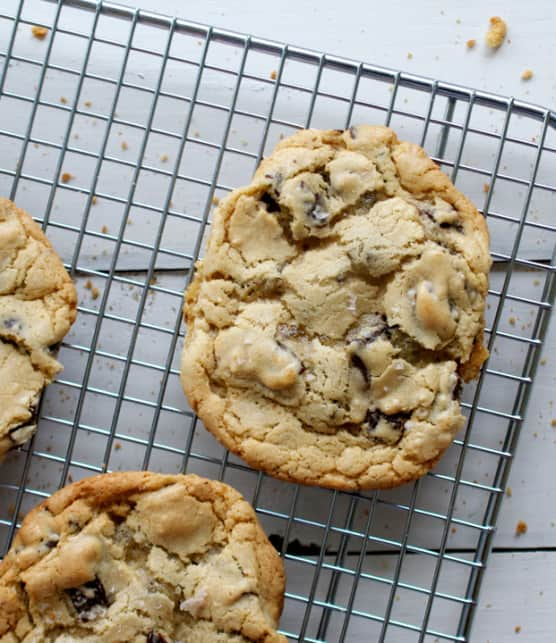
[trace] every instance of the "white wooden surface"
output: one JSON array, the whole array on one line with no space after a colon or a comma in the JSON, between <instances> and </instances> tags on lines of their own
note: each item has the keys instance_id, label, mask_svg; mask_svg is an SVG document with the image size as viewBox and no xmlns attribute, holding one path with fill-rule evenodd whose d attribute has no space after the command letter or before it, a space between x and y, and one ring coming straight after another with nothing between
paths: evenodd
<instances>
[{"instance_id":1,"label":"white wooden surface","mask_svg":"<svg viewBox=\"0 0 556 643\"><path fill-rule=\"evenodd\" d=\"M272 3L255 0L191 0L185 5L179 0L137 0L140 7L269 38L519 98L546 106L556 107L556 68L553 63L553 50L556 33L556 14L552 0L513 2L494 0L488 3L438 0L392 0L382 3L371 3L364 0L323 0L306 3L288 0ZM540 367L510 479L511 497L505 498L475 621L472 641L498 643L519 640L535 643L556 640L556 551L543 551L556 549L556 485L554 479L554 463L556 459L556 428L550 424L556 413L555 399L556 319L554 315L544 350L546 364ZM489 18L498 14L507 20L509 41L494 54L486 50L483 41ZM518 519L528 523L528 532L519 538L514 534ZM520 79L521 71L531 68L535 76L528 83ZM469 52L464 44L469 39L477 39L477 46ZM361 629L360 640L369 640L369 629ZM512 552L496 552L498 547Z\"/></svg>"},{"instance_id":2,"label":"white wooden surface","mask_svg":"<svg viewBox=\"0 0 556 643\"><path fill-rule=\"evenodd\" d=\"M265 3L255 0L192 0L185 5L179 0L137 0L137 5L142 8L252 34L507 95L511 95L544 105L555 105L556 73L552 60L556 21L549 0L521 3L492 2L486 7L477 3L428 0L417 2L394 0L380 5L357 0L325 0L312 4L299 2ZM510 480L511 496L505 499L475 622L473 641L497 643L516 640L515 627L519 625L521 638L529 642L556 640L556 620L552 616L556 594L556 549L556 488L552 466L556 456L556 428L551 426L556 410L553 404L555 383L556 317L552 322L544 350L547 363L540 367ZM486 52L483 42L489 15L503 15L509 26L508 41L497 53ZM359 624L355 620L349 633L355 640L368 641L372 637L367 620ZM514 535L518 519L528 523L528 533L518 538ZM466 544L465 534L459 531L450 542L455 546ZM92 441L84 445L93 462L99 460ZM535 75L528 83L521 81L520 73L530 67ZM475 49L469 52L464 43L471 38L478 40ZM219 447L202 434L208 451ZM290 587L295 588L295 570L290 577ZM467 509L466 517L472 520L472 509ZM71 379L71 364L64 375ZM180 284L168 284L179 290ZM122 299L122 307L131 303ZM412 572L418 577L417 567Z\"/></svg>"}]
</instances>

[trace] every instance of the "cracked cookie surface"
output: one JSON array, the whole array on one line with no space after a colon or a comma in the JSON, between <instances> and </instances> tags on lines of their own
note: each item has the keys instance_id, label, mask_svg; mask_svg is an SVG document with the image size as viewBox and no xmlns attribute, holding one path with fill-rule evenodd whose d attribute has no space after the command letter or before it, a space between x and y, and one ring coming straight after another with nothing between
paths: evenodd
<instances>
[{"instance_id":1,"label":"cracked cookie surface","mask_svg":"<svg viewBox=\"0 0 556 643\"><path fill-rule=\"evenodd\" d=\"M39 641L60 643L81 640L91 643L214 643L235 642L285 643L286 639L275 630L283 605L284 577L281 559L264 534L250 505L230 486L193 475L165 475L146 472L126 472L99 475L65 487L29 513L0 568L0 641L7 643Z\"/></svg>"},{"instance_id":2,"label":"cracked cookie surface","mask_svg":"<svg viewBox=\"0 0 556 643\"><path fill-rule=\"evenodd\" d=\"M235 191L220 204L214 219L205 258L197 264L196 274L186 294L184 310L187 328L181 375L187 398L208 429L229 449L244 458L250 465L287 480L345 489L392 487L422 475L432 468L463 424L459 401L460 381L475 378L488 353L483 346L484 310L490 264L488 232L483 218L418 145L398 141L393 131L384 127L361 126L342 131L304 130L281 142L272 155L261 164L249 186Z\"/></svg>"},{"instance_id":3,"label":"cracked cookie surface","mask_svg":"<svg viewBox=\"0 0 556 643\"><path fill-rule=\"evenodd\" d=\"M62 367L52 355L50 350L64 338L76 316L77 298L75 288L61 261L40 228L29 215L8 200L0 198L0 458L10 449L21 445L31 437L36 429L34 412L43 388L53 380Z\"/></svg>"}]
</instances>

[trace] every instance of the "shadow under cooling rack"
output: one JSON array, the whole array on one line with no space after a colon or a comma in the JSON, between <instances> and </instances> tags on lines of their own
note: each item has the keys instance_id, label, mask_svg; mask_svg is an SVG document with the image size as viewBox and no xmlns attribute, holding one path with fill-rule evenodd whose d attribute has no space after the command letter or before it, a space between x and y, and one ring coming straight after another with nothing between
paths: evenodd
<instances>
[{"instance_id":1,"label":"shadow under cooling rack","mask_svg":"<svg viewBox=\"0 0 556 643\"><path fill-rule=\"evenodd\" d=\"M554 296L556 138L554 113L544 108L390 70L105 3L6 0L0 12L0 190L38 219L75 279L79 293L79 317L58 355L66 370L43 396L38 432L28 447L9 455L0 469L0 537L5 552L23 513L64 484L98 472L142 468L170 472L194 472L231 483L252 502L265 529L283 555L289 580L281 628L294 641L466 641L510 464L523 418ZM486 336L491 355L478 382L465 387L463 404L468 423L435 471L416 483L390 491L350 494L283 483L256 472L225 451L201 426L184 399L179 382L179 361L184 331L181 320L182 294L206 239L215 203L233 188L248 183L258 162L284 137L303 127L344 128L354 123L388 124L404 139L420 143L488 218L494 262L489 293ZM33 24L49 29L44 41L31 37Z\"/></svg>"}]
</instances>

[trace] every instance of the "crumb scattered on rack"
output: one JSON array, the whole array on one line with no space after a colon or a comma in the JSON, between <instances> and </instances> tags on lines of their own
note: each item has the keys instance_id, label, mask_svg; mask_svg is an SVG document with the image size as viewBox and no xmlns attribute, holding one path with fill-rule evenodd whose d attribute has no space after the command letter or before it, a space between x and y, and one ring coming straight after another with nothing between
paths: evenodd
<instances>
[{"instance_id":1,"label":"crumb scattered on rack","mask_svg":"<svg viewBox=\"0 0 556 643\"><path fill-rule=\"evenodd\" d=\"M524 81L528 81L532 79L533 75L534 75L532 70L530 69L525 69L521 74L521 79Z\"/></svg>"},{"instance_id":2,"label":"crumb scattered on rack","mask_svg":"<svg viewBox=\"0 0 556 643\"><path fill-rule=\"evenodd\" d=\"M514 316L510 316L508 320L509 324L513 326L515 326L516 322L516 318Z\"/></svg>"},{"instance_id":3,"label":"crumb scattered on rack","mask_svg":"<svg viewBox=\"0 0 556 643\"><path fill-rule=\"evenodd\" d=\"M93 195L91 201L92 205L96 205L98 200L96 195Z\"/></svg>"},{"instance_id":4,"label":"crumb scattered on rack","mask_svg":"<svg viewBox=\"0 0 556 643\"><path fill-rule=\"evenodd\" d=\"M540 284L540 280L538 279L534 279L533 281L533 285L535 286L539 286Z\"/></svg>"},{"instance_id":5,"label":"crumb scattered on rack","mask_svg":"<svg viewBox=\"0 0 556 643\"><path fill-rule=\"evenodd\" d=\"M551 421L551 426L555 428L556 428L556 418L553 418Z\"/></svg>"},{"instance_id":6,"label":"crumb scattered on rack","mask_svg":"<svg viewBox=\"0 0 556 643\"><path fill-rule=\"evenodd\" d=\"M64 172L61 176L61 180L63 183L67 183L73 179L74 178L72 174L68 172Z\"/></svg>"},{"instance_id":7,"label":"crumb scattered on rack","mask_svg":"<svg viewBox=\"0 0 556 643\"><path fill-rule=\"evenodd\" d=\"M114 445L114 449L118 451L119 450L123 447L122 446L120 442L115 442Z\"/></svg>"},{"instance_id":8,"label":"crumb scattered on rack","mask_svg":"<svg viewBox=\"0 0 556 643\"><path fill-rule=\"evenodd\" d=\"M277 76L277 72L276 70L272 70L270 74L270 78L273 80L276 80Z\"/></svg>"},{"instance_id":9,"label":"crumb scattered on rack","mask_svg":"<svg viewBox=\"0 0 556 643\"><path fill-rule=\"evenodd\" d=\"M109 230L107 226L105 225L103 225L101 229L101 232L105 234L108 233L108 229Z\"/></svg>"},{"instance_id":10,"label":"crumb scattered on rack","mask_svg":"<svg viewBox=\"0 0 556 643\"><path fill-rule=\"evenodd\" d=\"M546 358L542 358L540 361L540 365L543 366L545 366L547 362L547 359Z\"/></svg>"},{"instance_id":11,"label":"crumb scattered on rack","mask_svg":"<svg viewBox=\"0 0 556 643\"><path fill-rule=\"evenodd\" d=\"M514 629L514 631L517 635L518 634L521 632L521 627L520 625L516 625Z\"/></svg>"},{"instance_id":12,"label":"crumb scattered on rack","mask_svg":"<svg viewBox=\"0 0 556 643\"><path fill-rule=\"evenodd\" d=\"M503 44L507 31L507 26L505 21L500 16L494 16L490 18L490 26L485 38L487 46L492 49L498 49Z\"/></svg>"},{"instance_id":13,"label":"crumb scattered on rack","mask_svg":"<svg viewBox=\"0 0 556 643\"><path fill-rule=\"evenodd\" d=\"M68 102L67 98L65 96L61 96L60 99L60 103L64 105L66 105Z\"/></svg>"},{"instance_id":14,"label":"crumb scattered on rack","mask_svg":"<svg viewBox=\"0 0 556 643\"><path fill-rule=\"evenodd\" d=\"M86 100L84 103L84 106L87 108L91 108L92 106L92 102L90 100Z\"/></svg>"},{"instance_id":15,"label":"crumb scattered on rack","mask_svg":"<svg viewBox=\"0 0 556 643\"><path fill-rule=\"evenodd\" d=\"M519 520L516 526L515 531L516 535L518 536L523 535L527 532L528 528L528 526L526 522L522 520Z\"/></svg>"},{"instance_id":16,"label":"crumb scattered on rack","mask_svg":"<svg viewBox=\"0 0 556 643\"><path fill-rule=\"evenodd\" d=\"M506 493L507 497L512 497L512 489L509 485L506 489Z\"/></svg>"},{"instance_id":17,"label":"crumb scattered on rack","mask_svg":"<svg viewBox=\"0 0 556 643\"><path fill-rule=\"evenodd\" d=\"M212 204L214 205L218 205L220 201L220 199L218 197L214 196L212 198Z\"/></svg>"},{"instance_id":18,"label":"crumb scattered on rack","mask_svg":"<svg viewBox=\"0 0 556 643\"><path fill-rule=\"evenodd\" d=\"M48 34L48 28L42 26L34 25L33 25L31 30L32 32L33 37L40 40L44 40L45 38Z\"/></svg>"},{"instance_id":19,"label":"crumb scattered on rack","mask_svg":"<svg viewBox=\"0 0 556 643\"><path fill-rule=\"evenodd\" d=\"M91 296L93 300L95 300L99 297L100 293L100 291L98 287L93 286L91 290Z\"/></svg>"},{"instance_id":20,"label":"crumb scattered on rack","mask_svg":"<svg viewBox=\"0 0 556 643\"><path fill-rule=\"evenodd\" d=\"M408 52L407 55L407 59L409 60L413 59L413 54L412 52Z\"/></svg>"},{"instance_id":21,"label":"crumb scattered on rack","mask_svg":"<svg viewBox=\"0 0 556 643\"><path fill-rule=\"evenodd\" d=\"M89 290L92 290L93 286L92 282L89 278L85 283L84 287Z\"/></svg>"},{"instance_id":22,"label":"crumb scattered on rack","mask_svg":"<svg viewBox=\"0 0 556 643\"><path fill-rule=\"evenodd\" d=\"M168 155L169 154L162 154L160 157L161 162L167 162L169 158Z\"/></svg>"},{"instance_id":23,"label":"crumb scattered on rack","mask_svg":"<svg viewBox=\"0 0 556 643\"><path fill-rule=\"evenodd\" d=\"M488 193L490 189L490 185L489 184L485 182L483 185L483 191L484 193Z\"/></svg>"},{"instance_id":24,"label":"crumb scattered on rack","mask_svg":"<svg viewBox=\"0 0 556 643\"><path fill-rule=\"evenodd\" d=\"M126 141L122 141L121 144L121 149L125 151L128 149L128 145Z\"/></svg>"},{"instance_id":25,"label":"crumb scattered on rack","mask_svg":"<svg viewBox=\"0 0 556 643\"><path fill-rule=\"evenodd\" d=\"M454 534L457 532L457 528L454 526L452 526L451 529L451 533Z\"/></svg>"},{"instance_id":26,"label":"crumb scattered on rack","mask_svg":"<svg viewBox=\"0 0 556 643\"><path fill-rule=\"evenodd\" d=\"M476 44L476 40L474 39L468 39L466 43L467 50L468 49L472 49L474 48Z\"/></svg>"},{"instance_id":27,"label":"crumb scattered on rack","mask_svg":"<svg viewBox=\"0 0 556 643\"><path fill-rule=\"evenodd\" d=\"M128 225L132 225L133 223L132 219L129 217L128 216L126 223Z\"/></svg>"}]
</instances>

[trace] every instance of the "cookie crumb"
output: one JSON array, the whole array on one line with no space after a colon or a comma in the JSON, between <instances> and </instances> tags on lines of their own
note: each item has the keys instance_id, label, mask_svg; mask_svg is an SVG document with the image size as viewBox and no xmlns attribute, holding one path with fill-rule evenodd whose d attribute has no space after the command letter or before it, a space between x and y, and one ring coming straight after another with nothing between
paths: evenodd
<instances>
[{"instance_id":1,"label":"cookie crumb","mask_svg":"<svg viewBox=\"0 0 556 643\"><path fill-rule=\"evenodd\" d=\"M44 40L45 38L48 34L48 28L42 26L34 25L33 25L31 30L32 32L33 37L39 40Z\"/></svg>"},{"instance_id":2,"label":"cookie crumb","mask_svg":"<svg viewBox=\"0 0 556 643\"><path fill-rule=\"evenodd\" d=\"M91 290L93 287L93 285L90 279L86 281L84 287L89 290Z\"/></svg>"},{"instance_id":3,"label":"cookie crumb","mask_svg":"<svg viewBox=\"0 0 556 643\"><path fill-rule=\"evenodd\" d=\"M98 200L96 195L93 195L91 201L92 205L96 205Z\"/></svg>"},{"instance_id":4,"label":"cookie crumb","mask_svg":"<svg viewBox=\"0 0 556 643\"><path fill-rule=\"evenodd\" d=\"M87 108L91 108L92 106L92 102L90 100L86 100L84 103L84 106Z\"/></svg>"},{"instance_id":5,"label":"cookie crumb","mask_svg":"<svg viewBox=\"0 0 556 643\"><path fill-rule=\"evenodd\" d=\"M273 80L276 80L277 76L277 72L276 70L272 70L270 74L270 78Z\"/></svg>"},{"instance_id":6,"label":"cookie crumb","mask_svg":"<svg viewBox=\"0 0 556 643\"><path fill-rule=\"evenodd\" d=\"M409 60L413 59L413 54L412 52L408 52L407 55L407 59Z\"/></svg>"},{"instance_id":7,"label":"cookie crumb","mask_svg":"<svg viewBox=\"0 0 556 643\"><path fill-rule=\"evenodd\" d=\"M556 418L553 418L551 421L551 426L554 428L556 428Z\"/></svg>"},{"instance_id":8,"label":"cookie crumb","mask_svg":"<svg viewBox=\"0 0 556 643\"><path fill-rule=\"evenodd\" d=\"M515 326L516 322L516 318L514 316L510 316L508 319L509 324L513 326Z\"/></svg>"},{"instance_id":9,"label":"cookie crumb","mask_svg":"<svg viewBox=\"0 0 556 643\"><path fill-rule=\"evenodd\" d=\"M506 489L506 493L507 497L512 497L512 489L509 485Z\"/></svg>"},{"instance_id":10,"label":"cookie crumb","mask_svg":"<svg viewBox=\"0 0 556 643\"><path fill-rule=\"evenodd\" d=\"M528 81L532 79L533 75L534 75L532 70L530 69L525 69L521 74L521 79L524 81Z\"/></svg>"},{"instance_id":11,"label":"cookie crumb","mask_svg":"<svg viewBox=\"0 0 556 643\"><path fill-rule=\"evenodd\" d=\"M160 161L163 162L167 162L169 158L167 154L162 154L160 157Z\"/></svg>"},{"instance_id":12,"label":"cookie crumb","mask_svg":"<svg viewBox=\"0 0 556 643\"><path fill-rule=\"evenodd\" d=\"M126 141L122 141L121 144L121 149L125 151L128 149L128 145Z\"/></svg>"},{"instance_id":13,"label":"cookie crumb","mask_svg":"<svg viewBox=\"0 0 556 643\"><path fill-rule=\"evenodd\" d=\"M66 105L68 102L67 98L65 96L61 96L60 99L59 98L61 104Z\"/></svg>"},{"instance_id":14,"label":"cookie crumb","mask_svg":"<svg viewBox=\"0 0 556 643\"><path fill-rule=\"evenodd\" d=\"M457 528L454 526L450 528L452 529L450 530L452 534L455 534L457 532Z\"/></svg>"},{"instance_id":15,"label":"cookie crumb","mask_svg":"<svg viewBox=\"0 0 556 643\"><path fill-rule=\"evenodd\" d=\"M72 174L68 172L64 172L61 176L61 180L63 183L67 183L73 179L74 178Z\"/></svg>"},{"instance_id":16,"label":"cookie crumb","mask_svg":"<svg viewBox=\"0 0 556 643\"><path fill-rule=\"evenodd\" d=\"M474 48L476 44L476 40L474 39L469 39L468 41L467 39L466 45L467 49L472 49Z\"/></svg>"},{"instance_id":17,"label":"cookie crumb","mask_svg":"<svg viewBox=\"0 0 556 643\"><path fill-rule=\"evenodd\" d=\"M91 296L93 300L95 300L99 297L100 293L100 292L99 288L93 286L91 290Z\"/></svg>"},{"instance_id":18,"label":"cookie crumb","mask_svg":"<svg viewBox=\"0 0 556 643\"><path fill-rule=\"evenodd\" d=\"M120 442L115 442L114 444L114 448L115 450L119 450L123 447L122 446Z\"/></svg>"},{"instance_id":19,"label":"cookie crumb","mask_svg":"<svg viewBox=\"0 0 556 643\"><path fill-rule=\"evenodd\" d=\"M211 201L213 205L218 205L220 201L219 197L213 196Z\"/></svg>"},{"instance_id":20,"label":"cookie crumb","mask_svg":"<svg viewBox=\"0 0 556 643\"><path fill-rule=\"evenodd\" d=\"M490 18L490 26L486 36L486 43L489 48L494 49L498 49L503 44L507 31L507 26L504 20L498 16L494 16Z\"/></svg>"},{"instance_id":21,"label":"cookie crumb","mask_svg":"<svg viewBox=\"0 0 556 643\"><path fill-rule=\"evenodd\" d=\"M538 279L534 279L533 281L533 285L535 286L539 286L540 284L540 280Z\"/></svg>"},{"instance_id":22,"label":"cookie crumb","mask_svg":"<svg viewBox=\"0 0 556 643\"><path fill-rule=\"evenodd\" d=\"M522 520L519 520L516 526L515 531L516 536L524 535L527 531L528 530L528 526L526 522Z\"/></svg>"},{"instance_id":23,"label":"cookie crumb","mask_svg":"<svg viewBox=\"0 0 556 643\"><path fill-rule=\"evenodd\" d=\"M485 182L483 185L483 191L484 193L488 193L490 189L490 184Z\"/></svg>"},{"instance_id":24,"label":"cookie crumb","mask_svg":"<svg viewBox=\"0 0 556 643\"><path fill-rule=\"evenodd\" d=\"M103 225L101 229L101 232L105 234L108 233L108 227L105 225Z\"/></svg>"},{"instance_id":25,"label":"cookie crumb","mask_svg":"<svg viewBox=\"0 0 556 643\"><path fill-rule=\"evenodd\" d=\"M517 625L516 625L514 629L514 631L517 635L518 634L521 632L521 626Z\"/></svg>"},{"instance_id":26,"label":"cookie crumb","mask_svg":"<svg viewBox=\"0 0 556 643\"><path fill-rule=\"evenodd\" d=\"M540 365L543 366L545 366L547 362L546 358L542 358L540 361Z\"/></svg>"}]
</instances>

